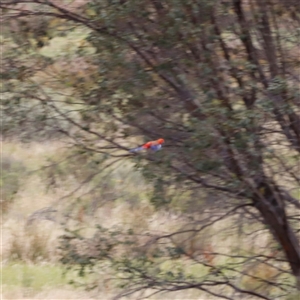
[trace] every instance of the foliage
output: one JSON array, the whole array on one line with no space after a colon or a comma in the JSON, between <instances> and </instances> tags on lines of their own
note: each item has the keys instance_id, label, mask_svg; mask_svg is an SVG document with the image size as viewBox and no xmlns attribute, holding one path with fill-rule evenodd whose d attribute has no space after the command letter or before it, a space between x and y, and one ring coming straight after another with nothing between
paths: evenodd
<instances>
[{"instance_id":1,"label":"foliage","mask_svg":"<svg viewBox=\"0 0 300 300\"><path fill-rule=\"evenodd\" d=\"M241 237L256 235L256 230L269 230L300 289L300 249L297 237L299 217L299 199L293 197L291 191L300 187L297 166L294 162L299 160L300 144L298 36L299 10L296 2L271 0L187 1L73 1L17 1L5 0L0 3L5 20L19 25L26 23L26 30L16 29L15 45L27 45L19 52L16 75L10 75L14 69L10 63L11 49L5 49L5 84L18 86L18 90L8 89L8 94L15 100L20 92L42 111L56 131L63 134L76 149L78 159L83 159L85 168L101 153L105 159L98 162L104 168L130 159L153 187L152 203L158 210L172 208L174 196L180 192L189 198L183 217L193 224L202 224L197 232L216 225L220 219L230 220L229 229L239 233ZM179 251L177 246L169 252L166 244L158 258L151 262L143 257L130 260L123 257L109 257L109 249L126 243L124 231L105 236L100 253L91 258L82 254L76 254L68 243L70 239L85 240L81 235L65 236L64 243L67 262L72 259L81 266L97 266L105 258L119 273L124 295L150 289L160 292L187 289L199 289L213 295L216 286L220 287L215 295L227 298L231 292L269 299L267 294L242 289L235 284L236 276L222 270L243 273L232 261L224 267L219 263L208 279L189 277L180 270L164 272L160 267L160 257L170 262ZM53 22L58 22L65 32L82 33L78 48L67 48L57 57L49 59L45 54L35 55L39 48L45 46L41 41L41 35L49 42L59 32L48 30ZM132 156L126 152L130 146L138 141L157 138L159 133L167 141L163 151ZM278 285L276 297L284 297L293 286L283 280ZM169 238L168 234L161 232L154 236L154 244ZM206 266L207 262L191 256L190 261ZM256 254L243 254L244 262L253 259ZM139 244L136 235L130 243ZM36 65L43 65L43 71L37 70ZM281 269L280 275L285 276L287 272ZM29 21L34 15L37 23ZM216 251L219 256L226 255L221 251ZM36 23L43 29L37 32ZM275 285L270 279L269 286Z\"/></svg>"}]
</instances>

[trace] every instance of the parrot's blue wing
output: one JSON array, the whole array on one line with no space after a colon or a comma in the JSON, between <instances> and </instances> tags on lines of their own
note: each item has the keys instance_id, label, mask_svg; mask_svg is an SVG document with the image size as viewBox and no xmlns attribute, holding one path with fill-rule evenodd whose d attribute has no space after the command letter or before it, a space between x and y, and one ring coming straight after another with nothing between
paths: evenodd
<instances>
[{"instance_id":1,"label":"parrot's blue wing","mask_svg":"<svg viewBox=\"0 0 300 300\"><path fill-rule=\"evenodd\" d=\"M140 151L144 149L142 146L140 147L134 148L128 151L132 153Z\"/></svg>"},{"instance_id":2,"label":"parrot's blue wing","mask_svg":"<svg viewBox=\"0 0 300 300\"><path fill-rule=\"evenodd\" d=\"M162 145L160 144L156 145L154 145L150 146L150 149L155 152L161 149L162 147ZM132 153L133 153L146 149L142 146L136 148L134 148L130 150L128 151Z\"/></svg>"},{"instance_id":3,"label":"parrot's blue wing","mask_svg":"<svg viewBox=\"0 0 300 300\"><path fill-rule=\"evenodd\" d=\"M162 145L160 144L156 145L153 145L150 147L152 151L156 151L155 152L161 149L162 147Z\"/></svg>"}]
</instances>

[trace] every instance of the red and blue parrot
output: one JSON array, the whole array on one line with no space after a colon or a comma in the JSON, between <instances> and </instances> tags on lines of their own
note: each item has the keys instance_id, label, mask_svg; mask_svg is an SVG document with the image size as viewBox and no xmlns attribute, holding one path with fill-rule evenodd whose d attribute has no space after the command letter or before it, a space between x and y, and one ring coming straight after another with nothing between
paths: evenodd
<instances>
[{"instance_id":1,"label":"red and blue parrot","mask_svg":"<svg viewBox=\"0 0 300 300\"><path fill-rule=\"evenodd\" d=\"M165 142L164 139L160 138L160 139L154 141L150 141L146 143L141 146L134 148L128 151L131 152L138 152L138 151L151 149L151 150L156 152L162 148L162 144Z\"/></svg>"}]
</instances>

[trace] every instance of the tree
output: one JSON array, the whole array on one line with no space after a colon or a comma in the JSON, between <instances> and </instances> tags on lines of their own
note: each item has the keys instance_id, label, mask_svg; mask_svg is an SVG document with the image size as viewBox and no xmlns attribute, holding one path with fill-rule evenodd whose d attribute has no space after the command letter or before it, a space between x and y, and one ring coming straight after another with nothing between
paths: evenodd
<instances>
[{"instance_id":1,"label":"tree","mask_svg":"<svg viewBox=\"0 0 300 300\"><path fill-rule=\"evenodd\" d=\"M66 2L36 0L28 1L15 1L5 0L0 3L4 18L16 22L29 21L28 17L45 17L63 20L89 30L86 42L95 51L77 53L78 58L90 65L96 66L80 76L74 75L79 81L75 82L70 107L57 106L55 95L45 91L44 87L34 87L34 91L27 90L26 97L36 100L53 113L55 117L72 125L72 130L58 129L75 141L78 147L90 152L107 153L114 159L132 159L142 167L143 174L153 185L155 190L153 202L157 207L168 204L168 198L174 189L193 192L194 206L199 202L200 194L208 199L204 206L211 215L200 228L187 229L198 232L218 220L212 214L221 213L220 219L240 215L268 228L277 242L300 289L300 248L297 236L299 217L295 211L300 209L300 204L292 189L299 189L300 120L299 113L299 34L296 29L299 24L299 7L295 1L260 0L196 1L82 1ZM155 276L156 270L148 260L137 266L130 261L118 260L115 265L128 275L129 292L151 288L158 291L168 291L196 288L213 294L210 285L228 286L236 291L267 299L267 296L241 289L234 285L228 276L217 272L214 278L200 283L184 277L181 272ZM134 156L121 154L119 150L128 150L129 144L122 142L130 136L142 135L148 138L157 138L157 132L167 141L165 150L155 155ZM110 256L109 250L122 241L117 241L113 246L109 238L104 256L107 260ZM155 243L172 236L154 236ZM102 146L95 145L95 139L103 142ZM81 103L75 109L75 102ZM71 114L74 110L80 114Z\"/></svg>"}]
</instances>

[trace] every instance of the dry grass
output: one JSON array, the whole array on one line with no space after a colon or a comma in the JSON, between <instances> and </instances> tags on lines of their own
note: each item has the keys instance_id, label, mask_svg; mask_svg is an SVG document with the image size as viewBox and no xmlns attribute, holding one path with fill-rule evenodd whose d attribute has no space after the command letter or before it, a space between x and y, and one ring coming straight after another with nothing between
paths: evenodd
<instances>
[{"instance_id":1,"label":"dry grass","mask_svg":"<svg viewBox=\"0 0 300 300\"><path fill-rule=\"evenodd\" d=\"M58 266L59 252L57 251L58 237L62 232L58 219L51 219L43 210L58 203L59 199L73 190L78 184L76 178L47 191L46 184L38 173L34 172L22 179L24 183L16 195L13 203L3 217L2 224L1 257L5 267L15 261L19 261L26 266L32 265L37 267L42 263L51 263ZM77 214L73 214L74 225L86 226L91 229L86 231L88 235L92 235L94 225L99 224L105 227L112 227L118 225L124 229L133 227L137 233L144 233L148 231L156 233L167 233L183 227L183 221L180 216L164 211L154 211L147 201L147 186L138 174L133 172L130 163L119 167L112 173L113 179L109 184L109 188L113 194L120 197L115 201L103 201L95 210L91 210L91 205L83 202L78 205ZM94 294L75 290L62 281L49 285L50 278L42 274L38 277L32 275L31 282L29 279L16 281L11 285L4 285L2 299L94 299ZM3 152L23 162L27 170L31 171L36 170L43 166L49 158L54 158L63 153L63 144L51 142L47 144L33 143L25 145L6 141L3 145ZM237 236L233 236L224 229L229 227L231 220L217 223L210 232L196 236L186 242L183 246L188 248L192 245L199 252L209 248L212 251L230 254L234 245L240 243ZM97 295L97 299L108 299L109 294L114 292L112 286L107 289L103 288ZM262 235L255 242L260 245L266 244L268 239L266 235ZM172 295L172 299L184 299L187 295L181 292ZM202 300L200 294L188 292L190 298ZM59 212L54 216L59 217L65 205L54 206ZM264 277L268 276L268 271L259 266L259 271ZM188 272L197 273L204 271L190 268L187 264ZM58 275L56 271L48 272L51 279ZM242 282L248 286L256 288L256 283ZM36 217L32 219L33 214L38 210L42 210ZM3 275L9 277L10 272L6 270ZM45 284L39 283L43 275ZM100 194L96 197L106 197L107 194ZM159 296L154 299L167 299ZM216 263L227 263L221 260ZM186 262L179 260L178 264ZM22 266L17 269L21 272ZM35 273L39 274L38 268ZM247 244L246 240L242 242Z\"/></svg>"},{"instance_id":2,"label":"dry grass","mask_svg":"<svg viewBox=\"0 0 300 300\"><path fill-rule=\"evenodd\" d=\"M38 172L31 172L37 170L47 163L49 158L51 159L63 153L63 143L41 143L22 144L15 142L5 142L2 147L3 153L24 163L29 175L21 179L23 184L17 193L7 212L3 215L2 222L1 257L3 264L3 278L6 279L2 292L2 299L92 299L93 294L75 290L71 286L66 286L66 282L62 285L57 282L55 287L48 282L58 275L49 268L49 278L39 272L39 263L56 263L60 257L57 249L58 241L57 237L62 234L62 229L57 221L47 219L47 215L40 213L36 218L32 218L33 214L46 208L56 204L59 199L73 190L79 182L73 179L62 187L47 190L47 185ZM145 215L150 217L152 212L150 206L143 203L133 208L134 200L131 204L107 202L91 215L85 210L78 211L78 220L91 227L97 223L110 227L122 223L129 227L139 227L146 229ZM121 191L126 187L132 190L136 185L136 179L140 182L142 187L140 191L144 193L144 187L139 178L130 174L130 166L114 172L117 189ZM34 273L40 276L24 274L24 266L31 266L36 269ZM139 190L128 194L131 199L139 197ZM106 299L111 291L105 290L102 295L102 299ZM14 272L8 267L12 262L16 262Z\"/></svg>"},{"instance_id":3,"label":"dry grass","mask_svg":"<svg viewBox=\"0 0 300 300\"><path fill-rule=\"evenodd\" d=\"M93 298L89 293L75 290L69 287L65 286L60 288L45 288L43 291L37 292L27 288L19 288L21 287L11 288L10 286L10 290L4 291L1 299L7 300L36 299L46 300L47 299L52 300L83 299L85 300L98 299L100 298ZM105 296L104 294L102 300L109 298L104 298Z\"/></svg>"},{"instance_id":4,"label":"dry grass","mask_svg":"<svg viewBox=\"0 0 300 300\"><path fill-rule=\"evenodd\" d=\"M58 226L52 221L43 218L35 221L30 227L27 223L30 216L38 210L52 205L57 197L58 191L52 191L46 192L46 186L37 172L28 173L25 178L21 178L22 182L22 186L15 196L8 211L3 215L2 222L1 256L4 261L12 260L37 261L43 260L50 261L56 260L57 256L55 252L56 238L61 232ZM13 142L5 142L3 145L3 153L17 159L23 163L29 172L39 169L47 160L50 157L58 152L61 145L57 143L49 143L41 144L37 143L27 144L21 144Z\"/></svg>"},{"instance_id":5,"label":"dry grass","mask_svg":"<svg viewBox=\"0 0 300 300\"><path fill-rule=\"evenodd\" d=\"M59 256L57 249L58 243L57 237L63 232L55 223L45 220L40 220L31 225L27 225L24 221L10 220L4 223L2 231L2 240L1 255L3 261L24 261L30 263L43 261L50 262L54 262L58 260Z\"/></svg>"}]
</instances>

